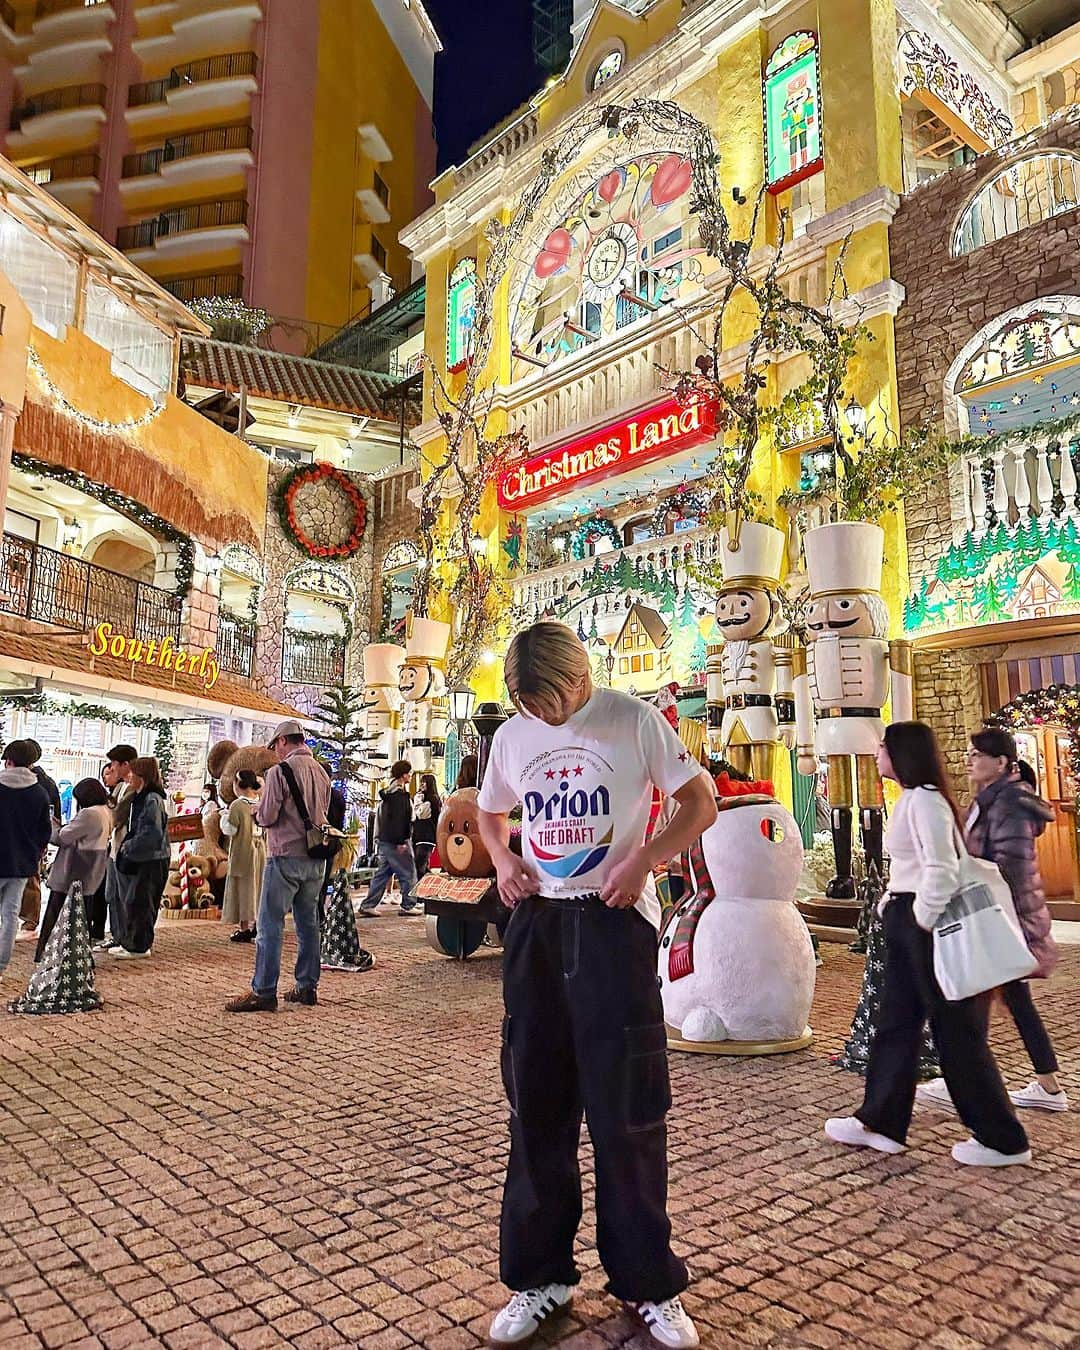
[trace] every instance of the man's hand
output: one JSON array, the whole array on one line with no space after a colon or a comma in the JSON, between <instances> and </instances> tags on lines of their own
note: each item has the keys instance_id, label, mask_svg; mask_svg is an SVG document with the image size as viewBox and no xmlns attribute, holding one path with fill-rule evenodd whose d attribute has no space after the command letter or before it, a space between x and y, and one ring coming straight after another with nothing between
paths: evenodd
<instances>
[{"instance_id":1,"label":"man's hand","mask_svg":"<svg viewBox=\"0 0 1080 1350\"><path fill-rule=\"evenodd\" d=\"M519 858L512 854L508 853L497 861L496 865L498 888L503 901L509 908L515 908L518 903L537 894L539 883L531 869Z\"/></svg>"},{"instance_id":2,"label":"man's hand","mask_svg":"<svg viewBox=\"0 0 1080 1350\"><path fill-rule=\"evenodd\" d=\"M651 870L645 850L639 849L622 861L608 874L601 892L601 900L610 908L630 908L637 904L645 888Z\"/></svg>"}]
</instances>

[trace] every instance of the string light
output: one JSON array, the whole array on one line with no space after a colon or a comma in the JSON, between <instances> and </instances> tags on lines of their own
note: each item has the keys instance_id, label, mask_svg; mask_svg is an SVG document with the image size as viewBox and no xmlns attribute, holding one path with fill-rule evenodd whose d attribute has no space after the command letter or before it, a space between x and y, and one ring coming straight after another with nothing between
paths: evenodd
<instances>
[{"instance_id":1,"label":"string light","mask_svg":"<svg viewBox=\"0 0 1080 1350\"><path fill-rule=\"evenodd\" d=\"M29 364L38 376L50 397L64 413L90 429L106 434L124 434L140 429L154 421L165 410L165 398L163 394L156 395L149 409L139 417L118 422L93 417L76 408L52 380L34 348L30 347L28 351Z\"/></svg>"}]
</instances>

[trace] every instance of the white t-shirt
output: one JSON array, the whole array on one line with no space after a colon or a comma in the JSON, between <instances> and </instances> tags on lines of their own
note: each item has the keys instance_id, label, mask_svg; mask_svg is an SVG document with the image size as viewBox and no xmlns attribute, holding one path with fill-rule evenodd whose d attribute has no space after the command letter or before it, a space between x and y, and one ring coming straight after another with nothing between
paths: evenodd
<instances>
[{"instance_id":1,"label":"white t-shirt","mask_svg":"<svg viewBox=\"0 0 1080 1350\"><path fill-rule=\"evenodd\" d=\"M510 719L495 736L479 799L479 809L499 815L522 803L523 856L539 879L539 894L552 898L599 892L608 873L643 843L649 819L654 785L667 794L675 794L699 774L699 767L667 722L653 707L627 694L597 688L587 703L562 726L551 726L524 712ZM659 927L661 910L651 875L636 907L654 926Z\"/></svg>"}]
</instances>

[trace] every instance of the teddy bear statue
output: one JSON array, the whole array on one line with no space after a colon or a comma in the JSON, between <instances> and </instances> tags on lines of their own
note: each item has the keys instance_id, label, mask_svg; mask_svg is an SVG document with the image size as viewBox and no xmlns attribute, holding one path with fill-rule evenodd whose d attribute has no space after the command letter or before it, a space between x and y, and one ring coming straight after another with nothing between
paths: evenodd
<instances>
[{"instance_id":1,"label":"teddy bear statue","mask_svg":"<svg viewBox=\"0 0 1080 1350\"><path fill-rule=\"evenodd\" d=\"M793 900L801 872L803 850L797 822L783 806L759 792L722 799L718 818L683 859L689 893L668 916L661 935L658 971L671 1048L703 1053L768 1055L803 1048L813 1039L808 1023L816 975L812 938Z\"/></svg>"},{"instance_id":2,"label":"teddy bear statue","mask_svg":"<svg viewBox=\"0 0 1080 1350\"><path fill-rule=\"evenodd\" d=\"M244 769L251 769L262 779L270 767L277 762L275 754L264 745L253 745L239 748L233 740L222 740L212 746L207 757L207 768L210 778L217 781L220 800L228 806L235 800L234 782L237 774Z\"/></svg>"}]
</instances>

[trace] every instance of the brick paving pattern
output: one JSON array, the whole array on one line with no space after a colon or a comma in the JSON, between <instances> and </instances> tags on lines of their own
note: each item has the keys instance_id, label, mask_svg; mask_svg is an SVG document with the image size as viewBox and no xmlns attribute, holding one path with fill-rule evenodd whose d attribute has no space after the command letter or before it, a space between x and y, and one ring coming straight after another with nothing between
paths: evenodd
<instances>
[{"instance_id":1,"label":"brick paving pattern","mask_svg":"<svg viewBox=\"0 0 1080 1350\"><path fill-rule=\"evenodd\" d=\"M151 962L100 965L105 1011L72 1017L0 1020L0 1346L7 1350L47 1347L270 1347L461 1350L484 1343L490 1314L506 1296L497 1281L496 1237L506 1118L497 1069L500 957L491 951L459 966L426 948L420 923L391 916L362 929L379 962L373 973L324 975L319 1009L288 1006L274 1016L223 1017L221 1001L242 990L251 971L251 949L229 945L221 925L163 925ZM809 1051L768 1061L674 1056L670 1186L677 1245L696 1277L686 1301L709 1346L1062 1347L1080 1345L1080 1141L1076 1115L1030 1119L1035 1166L994 1173L958 1169L947 1153L961 1129L955 1119L918 1109L910 1153L893 1159L837 1148L821 1136L823 1118L856 1104L859 1081L829 1066L855 1003L860 962L842 948L828 947L813 1016L818 1041ZM580 1250L584 1277L571 1317L547 1329L541 1343L586 1350L654 1344L604 1291L590 1224L591 1192ZM1054 983L1038 992L1080 1106L1080 948L1071 948ZM995 1042L1011 1083L1029 1077L1017 1039L999 1015ZM25 982L31 952L20 942L11 972Z\"/></svg>"}]
</instances>

